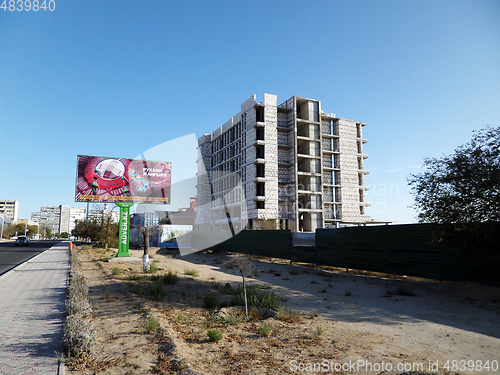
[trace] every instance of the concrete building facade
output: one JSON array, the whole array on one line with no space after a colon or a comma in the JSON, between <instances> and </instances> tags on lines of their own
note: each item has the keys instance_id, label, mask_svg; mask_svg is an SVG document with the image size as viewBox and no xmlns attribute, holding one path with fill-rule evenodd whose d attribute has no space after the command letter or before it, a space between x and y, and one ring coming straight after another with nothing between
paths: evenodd
<instances>
[{"instance_id":1,"label":"concrete building facade","mask_svg":"<svg viewBox=\"0 0 500 375\"><path fill-rule=\"evenodd\" d=\"M8 200L0 200L0 219L1 221L6 223L7 224L14 224L16 223L18 219L18 215L19 203L18 201Z\"/></svg>"},{"instance_id":2,"label":"concrete building facade","mask_svg":"<svg viewBox=\"0 0 500 375\"><path fill-rule=\"evenodd\" d=\"M68 205L59 205L61 206L49 207L41 207L39 212L35 212L31 214L31 220L39 225L41 232L45 228L50 228L53 234L65 232L71 234L71 231L76 227L76 220L84 220L86 217L86 210L83 208L75 208Z\"/></svg>"},{"instance_id":3,"label":"concrete building facade","mask_svg":"<svg viewBox=\"0 0 500 375\"><path fill-rule=\"evenodd\" d=\"M202 230L219 230L229 221L237 228L287 229L310 232L318 228L333 226L345 223L362 225L373 221L366 211L365 191L364 177L368 172L364 167L364 160L368 157L363 151L363 145L368 141L362 137L362 129L365 123L340 118L322 111L320 101L296 96L278 105L276 95L264 94L263 102L257 103L255 94L241 105L241 111L220 128L199 138L197 185L198 214L195 228Z\"/></svg>"}]
</instances>

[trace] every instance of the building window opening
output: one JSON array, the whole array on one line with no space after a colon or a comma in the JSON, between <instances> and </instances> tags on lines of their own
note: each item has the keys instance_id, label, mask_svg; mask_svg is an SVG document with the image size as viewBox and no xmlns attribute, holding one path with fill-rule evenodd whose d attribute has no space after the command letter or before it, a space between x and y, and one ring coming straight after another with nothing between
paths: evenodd
<instances>
[{"instance_id":1,"label":"building window opening","mask_svg":"<svg viewBox=\"0 0 500 375\"><path fill-rule=\"evenodd\" d=\"M256 185L256 195L259 196L264 196L265 194L265 183L263 182L257 182Z\"/></svg>"},{"instance_id":2,"label":"building window opening","mask_svg":"<svg viewBox=\"0 0 500 375\"><path fill-rule=\"evenodd\" d=\"M265 209L265 202L263 201L258 201L257 204L257 209Z\"/></svg>"},{"instance_id":3,"label":"building window opening","mask_svg":"<svg viewBox=\"0 0 500 375\"><path fill-rule=\"evenodd\" d=\"M257 164L256 167L256 176L259 177L265 177L265 168L264 164Z\"/></svg>"},{"instance_id":4,"label":"building window opening","mask_svg":"<svg viewBox=\"0 0 500 375\"><path fill-rule=\"evenodd\" d=\"M260 159L264 159L265 158L264 147L265 146L256 146L256 157Z\"/></svg>"},{"instance_id":5,"label":"building window opening","mask_svg":"<svg viewBox=\"0 0 500 375\"><path fill-rule=\"evenodd\" d=\"M264 140L264 128L257 128L256 131L256 139L259 140Z\"/></svg>"},{"instance_id":6,"label":"building window opening","mask_svg":"<svg viewBox=\"0 0 500 375\"><path fill-rule=\"evenodd\" d=\"M264 122L264 108L259 106L260 107L256 107L256 121L259 122Z\"/></svg>"}]
</instances>

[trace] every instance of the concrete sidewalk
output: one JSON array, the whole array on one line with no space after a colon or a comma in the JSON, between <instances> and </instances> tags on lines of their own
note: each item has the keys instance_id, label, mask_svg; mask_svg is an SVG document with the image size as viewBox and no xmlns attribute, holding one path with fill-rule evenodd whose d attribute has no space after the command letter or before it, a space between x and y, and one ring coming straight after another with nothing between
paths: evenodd
<instances>
[{"instance_id":1,"label":"concrete sidewalk","mask_svg":"<svg viewBox=\"0 0 500 375\"><path fill-rule=\"evenodd\" d=\"M68 242L61 242L7 273L0 278L0 375L58 374L58 361L56 352L62 353L62 346L61 341L65 310L66 291L69 273L69 257Z\"/></svg>"}]
</instances>

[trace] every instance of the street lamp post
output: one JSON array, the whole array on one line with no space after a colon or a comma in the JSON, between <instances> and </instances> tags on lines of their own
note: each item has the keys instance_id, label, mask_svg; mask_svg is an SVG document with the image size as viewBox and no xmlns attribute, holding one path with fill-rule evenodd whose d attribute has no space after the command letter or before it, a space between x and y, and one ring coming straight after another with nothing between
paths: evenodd
<instances>
[{"instance_id":1,"label":"street lamp post","mask_svg":"<svg viewBox=\"0 0 500 375\"><path fill-rule=\"evenodd\" d=\"M1 230L0 239L3 239L4 224L5 220L5 208L3 212L2 225Z\"/></svg>"}]
</instances>

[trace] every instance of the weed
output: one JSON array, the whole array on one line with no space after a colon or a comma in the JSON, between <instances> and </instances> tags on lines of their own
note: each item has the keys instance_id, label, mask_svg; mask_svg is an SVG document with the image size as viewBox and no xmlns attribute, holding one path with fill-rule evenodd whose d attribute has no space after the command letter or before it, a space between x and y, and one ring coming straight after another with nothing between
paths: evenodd
<instances>
[{"instance_id":1,"label":"weed","mask_svg":"<svg viewBox=\"0 0 500 375\"><path fill-rule=\"evenodd\" d=\"M248 305L252 307L260 307L269 309L276 310L280 307L282 303L282 299L277 295L273 292L265 292L254 286L249 286L251 287L247 287L247 297ZM244 305L243 287L237 287L231 301L232 305Z\"/></svg>"},{"instance_id":2,"label":"weed","mask_svg":"<svg viewBox=\"0 0 500 375\"><path fill-rule=\"evenodd\" d=\"M344 295L348 297L351 296L352 296L352 292L349 290L345 290Z\"/></svg>"},{"instance_id":3,"label":"weed","mask_svg":"<svg viewBox=\"0 0 500 375\"><path fill-rule=\"evenodd\" d=\"M178 322L185 325L192 325L195 321L196 320L192 317L187 315L182 312L179 312L176 318L177 322Z\"/></svg>"},{"instance_id":4,"label":"weed","mask_svg":"<svg viewBox=\"0 0 500 375\"><path fill-rule=\"evenodd\" d=\"M172 285L177 283L178 279L177 273L175 273L171 271L170 271L162 277L162 280L163 284L168 285Z\"/></svg>"},{"instance_id":5,"label":"weed","mask_svg":"<svg viewBox=\"0 0 500 375\"><path fill-rule=\"evenodd\" d=\"M223 336L222 332L216 329L211 329L207 331L208 339L209 342L217 342L221 340Z\"/></svg>"},{"instance_id":6,"label":"weed","mask_svg":"<svg viewBox=\"0 0 500 375\"><path fill-rule=\"evenodd\" d=\"M203 302L204 307L210 310L212 310L216 309L219 304L219 301L218 297L214 294L213 293L209 293L204 297Z\"/></svg>"},{"instance_id":7,"label":"weed","mask_svg":"<svg viewBox=\"0 0 500 375\"><path fill-rule=\"evenodd\" d=\"M122 272L122 270L120 268L116 267L114 267L112 271L112 274L116 276L116 275L120 275Z\"/></svg>"},{"instance_id":8,"label":"weed","mask_svg":"<svg viewBox=\"0 0 500 375\"><path fill-rule=\"evenodd\" d=\"M237 324L246 321L247 319L245 315L242 311L236 310L229 310L226 315L222 315L215 313L209 313L207 318L203 324L207 328L211 327L214 325L219 325L221 324L225 326L230 325Z\"/></svg>"},{"instance_id":9,"label":"weed","mask_svg":"<svg viewBox=\"0 0 500 375\"><path fill-rule=\"evenodd\" d=\"M315 319L314 318L318 317L318 314L314 312L312 312L309 314L309 318L311 319Z\"/></svg>"},{"instance_id":10,"label":"weed","mask_svg":"<svg viewBox=\"0 0 500 375\"><path fill-rule=\"evenodd\" d=\"M149 289L149 294L152 299L156 301L161 301L165 296L165 292L162 284L153 284Z\"/></svg>"},{"instance_id":11,"label":"weed","mask_svg":"<svg viewBox=\"0 0 500 375\"><path fill-rule=\"evenodd\" d=\"M316 334L317 336L321 336L323 332L323 330L321 326L319 325L317 326L316 327Z\"/></svg>"},{"instance_id":12,"label":"weed","mask_svg":"<svg viewBox=\"0 0 500 375\"><path fill-rule=\"evenodd\" d=\"M98 261L103 262L108 262L108 258L106 257L102 257L98 259Z\"/></svg>"},{"instance_id":13,"label":"weed","mask_svg":"<svg viewBox=\"0 0 500 375\"><path fill-rule=\"evenodd\" d=\"M157 328L158 330L159 324L158 319L154 317L150 317L146 324L146 328L145 326L147 332L150 333L156 332Z\"/></svg>"},{"instance_id":14,"label":"weed","mask_svg":"<svg viewBox=\"0 0 500 375\"><path fill-rule=\"evenodd\" d=\"M151 263L150 262L150 267L148 271L145 272L147 273L156 273L158 270L158 268L155 262Z\"/></svg>"},{"instance_id":15,"label":"weed","mask_svg":"<svg viewBox=\"0 0 500 375\"><path fill-rule=\"evenodd\" d=\"M271 327L269 323L264 322L259 325L259 332L260 336L262 336L267 337L270 333L271 331Z\"/></svg>"},{"instance_id":16,"label":"weed","mask_svg":"<svg viewBox=\"0 0 500 375\"><path fill-rule=\"evenodd\" d=\"M198 273L199 272L193 269L188 269L187 267L184 271L184 275L186 275L190 276L195 277L199 276Z\"/></svg>"},{"instance_id":17,"label":"weed","mask_svg":"<svg viewBox=\"0 0 500 375\"><path fill-rule=\"evenodd\" d=\"M106 300L110 298L110 292L109 290L105 290L104 293L103 297L102 298Z\"/></svg>"},{"instance_id":18,"label":"weed","mask_svg":"<svg viewBox=\"0 0 500 375\"><path fill-rule=\"evenodd\" d=\"M297 323L301 322L301 312L297 310L292 310L288 307L281 307L278 312L277 317L280 320L290 323Z\"/></svg>"},{"instance_id":19,"label":"weed","mask_svg":"<svg viewBox=\"0 0 500 375\"><path fill-rule=\"evenodd\" d=\"M327 288L326 287L318 292L322 293L326 293L327 292Z\"/></svg>"},{"instance_id":20,"label":"weed","mask_svg":"<svg viewBox=\"0 0 500 375\"><path fill-rule=\"evenodd\" d=\"M305 336L300 335L298 339L298 345L305 349L306 348L311 344L306 340L309 339Z\"/></svg>"}]
</instances>

